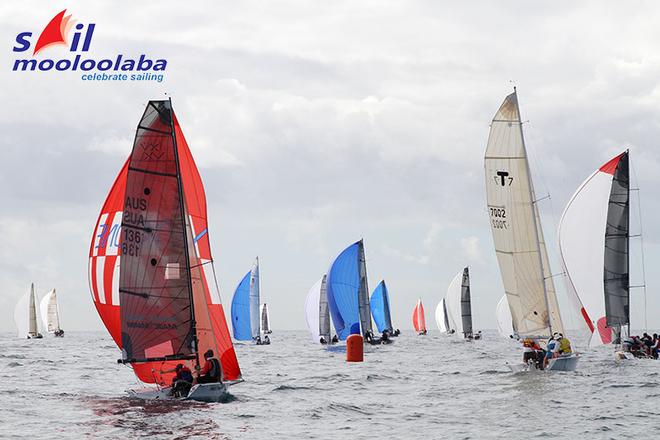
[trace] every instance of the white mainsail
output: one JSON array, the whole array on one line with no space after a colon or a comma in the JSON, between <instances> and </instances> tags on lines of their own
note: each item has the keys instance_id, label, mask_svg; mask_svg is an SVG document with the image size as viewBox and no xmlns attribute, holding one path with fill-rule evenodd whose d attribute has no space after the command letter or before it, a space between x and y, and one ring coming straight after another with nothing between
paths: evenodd
<instances>
[{"instance_id":1,"label":"white mainsail","mask_svg":"<svg viewBox=\"0 0 660 440\"><path fill-rule=\"evenodd\" d=\"M255 339L260 336L260 292L259 269L259 261L257 257L253 266L250 279L250 291L249 295L250 303L250 321L252 336Z\"/></svg>"},{"instance_id":2,"label":"white mainsail","mask_svg":"<svg viewBox=\"0 0 660 440\"><path fill-rule=\"evenodd\" d=\"M60 330L59 315L58 305L57 301L56 290L52 289L43 297L40 303L40 311L44 329L50 333Z\"/></svg>"},{"instance_id":3,"label":"white mainsail","mask_svg":"<svg viewBox=\"0 0 660 440\"><path fill-rule=\"evenodd\" d=\"M503 295L496 307L496 316L498 328L499 335L509 338L514 333L513 329L512 320L510 309L507 300L507 295Z\"/></svg>"},{"instance_id":4,"label":"white mainsail","mask_svg":"<svg viewBox=\"0 0 660 440\"><path fill-rule=\"evenodd\" d=\"M516 91L504 99L492 122L485 157L486 193L492 233L503 282L513 321L514 333L519 337L549 337L554 332L564 332L551 274L532 182L530 176Z\"/></svg>"},{"instance_id":5,"label":"white mainsail","mask_svg":"<svg viewBox=\"0 0 660 440\"><path fill-rule=\"evenodd\" d=\"M34 290L34 284L31 284L30 289L20 298L15 307L14 314L14 319L17 330L17 337L21 338L30 337L34 337L39 334L38 315L36 305L36 300Z\"/></svg>"}]
</instances>

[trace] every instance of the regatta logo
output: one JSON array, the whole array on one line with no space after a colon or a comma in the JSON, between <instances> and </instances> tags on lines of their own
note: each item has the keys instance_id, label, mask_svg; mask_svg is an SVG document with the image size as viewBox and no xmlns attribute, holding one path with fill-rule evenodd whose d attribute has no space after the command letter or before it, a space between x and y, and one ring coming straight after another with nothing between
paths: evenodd
<instances>
[{"instance_id":1,"label":"regatta logo","mask_svg":"<svg viewBox=\"0 0 660 440\"><path fill-rule=\"evenodd\" d=\"M41 32L33 45L33 31L22 32L17 35L13 51L17 56L13 61L12 71L71 71L94 72L81 74L81 80L104 81L139 81L148 80L162 82L164 74L159 72L166 71L167 63L166 59L153 59L145 54L141 54L137 59L123 54L118 54L112 57L100 59L89 55L96 27L96 23L76 23L71 14L66 15L66 9L54 16ZM68 48L69 56L60 58L38 58L37 55L54 46L63 46ZM31 56L25 57L31 52Z\"/></svg>"}]
</instances>

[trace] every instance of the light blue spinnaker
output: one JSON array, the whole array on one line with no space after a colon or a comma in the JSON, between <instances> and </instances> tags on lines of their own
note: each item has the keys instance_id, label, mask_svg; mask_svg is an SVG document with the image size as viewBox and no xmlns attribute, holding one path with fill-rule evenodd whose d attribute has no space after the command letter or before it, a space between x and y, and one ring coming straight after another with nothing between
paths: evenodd
<instances>
[{"instance_id":1,"label":"light blue spinnaker","mask_svg":"<svg viewBox=\"0 0 660 440\"><path fill-rule=\"evenodd\" d=\"M233 334L235 340L247 341L252 340L252 336L250 310L250 283L252 271L249 271L240 282L236 289L232 299L231 311Z\"/></svg>"},{"instance_id":2,"label":"light blue spinnaker","mask_svg":"<svg viewBox=\"0 0 660 440\"><path fill-rule=\"evenodd\" d=\"M360 334L362 329L363 334L367 331L371 331L371 316L369 308L369 298L367 289L366 268L363 243L361 239L347 248L335 259L327 275L327 290L328 302L333 322L340 340L344 340L351 334Z\"/></svg>"},{"instance_id":3,"label":"light blue spinnaker","mask_svg":"<svg viewBox=\"0 0 660 440\"><path fill-rule=\"evenodd\" d=\"M383 333L386 329L390 334L393 330L392 325L388 291L384 279L378 285L372 294L370 301L371 312L379 332Z\"/></svg>"}]
</instances>

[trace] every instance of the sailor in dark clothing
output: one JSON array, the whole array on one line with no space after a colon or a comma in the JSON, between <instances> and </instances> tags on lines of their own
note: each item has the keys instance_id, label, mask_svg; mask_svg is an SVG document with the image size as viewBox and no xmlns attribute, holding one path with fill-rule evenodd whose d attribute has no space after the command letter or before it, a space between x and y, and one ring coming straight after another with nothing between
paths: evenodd
<instances>
[{"instance_id":1,"label":"sailor in dark clothing","mask_svg":"<svg viewBox=\"0 0 660 440\"><path fill-rule=\"evenodd\" d=\"M197 380L199 384L205 383L209 383L222 382L222 368L220 363L214 356L213 351L209 349L204 353L205 362L204 366L200 372Z\"/></svg>"},{"instance_id":2,"label":"sailor in dark clothing","mask_svg":"<svg viewBox=\"0 0 660 440\"><path fill-rule=\"evenodd\" d=\"M176 374L172 381L170 393L171 396L180 397L186 397L191 389L194 378L190 369L181 363L177 364L174 370L161 370L161 374L166 373L175 372Z\"/></svg>"},{"instance_id":3,"label":"sailor in dark clothing","mask_svg":"<svg viewBox=\"0 0 660 440\"><path fill-rule=\"evenodd\" d=\"M339 341L338 337L339 336L335 335L332 337L332 341L330 342L334 343L338 343Z\"/></svg>"}]
</instances>

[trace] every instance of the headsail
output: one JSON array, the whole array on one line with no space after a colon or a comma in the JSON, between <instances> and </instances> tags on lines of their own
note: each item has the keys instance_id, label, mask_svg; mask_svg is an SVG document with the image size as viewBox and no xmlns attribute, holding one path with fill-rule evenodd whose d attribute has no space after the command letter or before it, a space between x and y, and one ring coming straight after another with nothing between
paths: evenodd
<instances>
[{"instance_id":1,"label":"headsail","mask_svg":"<svg viewBox=\"0 0 660 440\"><path fill-rule=\"evenodd\" d=\"M496 316L498 328L500 335L508 338L514 333L513 329L512 320L510 309L507 300L507 295L503 295L496 307Z\"/></svg>"},{"instance_id":2,"label":"headsail","mask_svg":"<svg viewBox=\"0 0 660 440\"><path fill-rule=\"evenodd\" d=\"M375 323L379 332L387 331L391 333L393 330L391 319L388 290L384 280L382 280L371 295L370 302L371 312Z\"/></svg>"},{"instance_id":3,"label":"headsail","mask_svg":"<svg viewBox=\"0 0 660 440\"><path fill-rule=\"evenodd\" d=\"M40 303L40 311L44 329L50 333L52 333L60 329L58 304L57 301L56 290L52 289L43 297Z\"/></svg>"},{"instance_id":4,"label":"headsail","mask_svg":"<svg viewBox=\"0 0 660 440\"><path fill-rule=\"evenodd\" d=\"M361 239L347 248L335 259L327 275L327 285L328 301L331 314L339 339L344 340L350 334L364 334L371 329L371 318L367 286L366 267L363 243Z\"/></svg>"},{"instance_id":5,"label":"headsail","mask_svg":"<svg viewBox=\"0 0 660 440\"><path fill-rule=\"evenodd\" d=\"M622 326L629 324L629 153L625 152L607 162L588 177L577 190L568 203L560 220L558 231L560 253L565 272L569 295L592 335L589 346L613 342L612 328L619 332Z\"/></svg>"},{"instance_id":6,"label":"headsail","mask_svg":"<svg viewBox=\"0 0 660 440\"><path fill-rule=\"evenodd\" d=\"M197 353L212 349L222 363L224 380L240 380L240 371L224 316L217 287L208 238L205 194L199 173L169 101L150 101L138 127L133 152L120 172L102 208L90 246L89 267L90 290L98 312L112 337L128 358L130 353L136 361L141 354L144 358L191 357L185 363L192 367ZM172 374L160 375L159 370L172 368L179 360L153 361L132 363L135 374L144 382L170 384ZM182 337L182 323L167 320L183 317L184 313L171 309L174 303L193 304L195 308L188 306L188 333ZM151 312L140 306L139 301L155 304ZM157 198L166 193L178 196L175 200ZM164 314L154 319L150 313L164 308ZM176 235L175 242L162 243L167 235ZM154 211L162 210L173 215L168 219ZM195 332L193 337L190 315L195 316ZM171 298L162 297L170 289L176 290ZM125 347L122 332L132 344ZM174 186L166 180L179 181L173 194ZM133 296L120 306L120 300ZM146 277L151 277L152 285L148 285ZM128 261L122 265L120 255ZM163 219L157 228L154 222ZM195 347L188 345L196 339ZM129 164L132 169L129 183ZM121 283L120 271L125 276ZM181 251L188 256L181 258ZM186 292L177 291L179 286ZM139 280L141 272L145 279ZM128 285L135 280L137 285Z\"/></svg>"},{"instance_id":7,"label":"headsail","mask_svg":"<svg viewBox=\"0 0 660 440\"><path fill-rule=\"evenodd\" d=\"M251 300L250 295L251 289L252 269L244 276L238 285L233 295L231 309L232 323L234 339L244 341L250 341L253 337L250 310Z\"/></svg>"},{"instance_id":8,"label":"headsail","mask_svg":"<svg viewBox=\"0 0 660 440\"><path fill-rule=\"evenodd\" d=\"M321 336L325 339L326 343L330 341L330 318L327 298L326 275L319 279L310 290L307 295L305 303L305 320L313 342L319 343Z\"/></svg>"},{"instance_id":9,"label":"headsail","mask_svg":"<svg viewBox=\"0 0 660 440\"><path fill-rule=\"evenodd\" d=\"M442 298L436 307L435 312L435 318L438 329L442 332L449 332L456 329L451 325L448 314L446 303L446 299Z\"/></svg>"},{"instance_id":10,"label":"headsail","mask_svg":"<svg viewBox=\"0 0 660 440\"><path fill-rule=\"evenodd\" d=\"M30 315L29 311L30 299L34 288L32 283L31 289L19 298L14 310L14 320L17 331L17 337L21 338L25 338L29 335L30 327Z\"/></svg>"},{"instance_id":11,"label":"headsail","mask_svg":"<svg viewBox=\"0 0 660 440\"><path fill-rule=\"evenodd\" d=\"M532 182L530 177L516 92L506 97L492 122L485 157L486 193L492 233L503 282L513 320L514 331L517 336L549 337L553 332L564 332L551 274Z\"/></svg>"},{"instance_id":12,"label":"headsail","mask_svg":"<svg viewBox=\"0 0 660 440\"><path fill-rule=\"evenodd\" d=\"M424 308L421 299L419 299L413 311L412 319L413 321L413 326L415 330L419 333L426 332L426 328L425 315Z\"/></svg>"}]
</instances>

